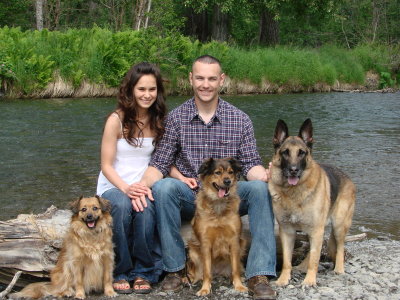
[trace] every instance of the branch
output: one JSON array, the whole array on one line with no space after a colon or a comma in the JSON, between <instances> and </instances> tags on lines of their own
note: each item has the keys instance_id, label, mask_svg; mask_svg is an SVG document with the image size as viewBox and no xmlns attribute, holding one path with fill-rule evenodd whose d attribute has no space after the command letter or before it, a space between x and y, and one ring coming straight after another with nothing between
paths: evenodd
<instances>
[{"instance_id":1,"label":"branch","mask_svg":"<svg viewBox=\"0 0 400 300\"><path fill-rule=\"evenodd\" d=\"M22 273L22 271L18 271L14 276L14 277L11 282L4 291L0 293L0 299L6 298L5 297L12 289Z\"/></svg>"}]
</instances>

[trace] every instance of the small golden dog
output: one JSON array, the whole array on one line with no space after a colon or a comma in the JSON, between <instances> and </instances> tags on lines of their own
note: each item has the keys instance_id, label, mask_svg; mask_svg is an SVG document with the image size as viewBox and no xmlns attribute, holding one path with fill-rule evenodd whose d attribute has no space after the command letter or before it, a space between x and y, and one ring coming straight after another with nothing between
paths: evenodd
<instances>
[{"instance_id":1,"label":"small golden dog","mask_svg":"<svg viewBox=\"0 0 400 300\"><path fill-rule=\"evenodd\" d=\"M283 251L283 267L280 277L275 283L279 286L286 286L291 278L291 266L292 255L296 234L296 230L300 230L308 234L310 242L310 251L305 259L297 268L301 271L308 271L303 283L304 286L316 286L316 278L323 239L325 226L329 219L332 225L331 235L328 244L328 251L335 264L335 273L344 273L344 244L346 235L351 225L355 204L356 187L349 177L341 171L333 166L318 163L312 158L313 130L311 119L306 119L301 127L298 136L289 136L288 128L285 122L280 119L277 123L273 140L275 151L272 161L271 179L269 183L269 189L271 194L274 213L279 225L279 230Z\"/></svg>"},{"instance_id":2,"label":"small golden dog","mask_svg":"<svg viewBox=\"0 0 400 300\"><path fill-rule=\"evenodd\" d=\"M202 186L196 198L196 208L195 215L192 221L193 234L188 243L189 250L188 271L188 277L194 283L202 279L203 283L201 288L197 293L198 296L209 295L211 287L212 274L227 276L231 274L234 287L237 291L244 292L248 290L243 284L241 278L242 267L241 260L245 253L246 249L246 240L241 237L241 230L242 226L239 214L239 208L240 200L236 192L236 185L241 169L239 162L233 158L217 159L206 159L206 161L200 166L199 173Z\"/></svg>"},{"instance_id":3,"label":"small golden dog","mask_svg":"<svg viewBox=\"0 0 400 300\"><path fill-rule=\"evenodd\" d=\"M56 266L50 273L51 282L44 282L34 283L27 286L19 292L10 295L11 298L33 298L35 299L51 295L58 297L69 297L73 296L79 299L84 299L86 294L92 291L100 291L104 290L104 296L113 297L117 295L112 286L114 262L114 255L112 241L112 218L110 214L111 207L110 202L97 196L95 197L85 198L81 197L70 204L73 212L71 219L70 230L66 233Z\"/></svg>"}]
</instances>

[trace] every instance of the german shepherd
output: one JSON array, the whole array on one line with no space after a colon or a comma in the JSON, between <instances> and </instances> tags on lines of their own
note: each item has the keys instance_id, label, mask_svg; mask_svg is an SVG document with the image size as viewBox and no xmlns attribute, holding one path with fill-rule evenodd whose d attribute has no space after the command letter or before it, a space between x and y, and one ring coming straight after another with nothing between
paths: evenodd
<instances>
[{"instance_id":1,"label":"german shepherd","mask_svg":"<svg viewBox=\"0 0 400 300\"><path fill-rule=\"evenodd\" d=\"M240 236L242 227L239 209L240 199L236 191L236 185L241 169L239 162L233 158L217 159L210 158L203 162L199 169L199 173L201 182L201 188L196 199L196 208L195 215L191 222L194 233L188 243L189 250L188 271L188 277L194 283L202 279L203 281L201 289L197 292L197 296L202 296L210 294L211 286L212 274L227 276L232 275L232 279L235 290L242 292L248 291L243 284L241 278L242 266L241 259L244 255L246 250L246 240Z\"/></svg>"},{"instance_id":2,"label":"german shepherd","mask_svg":"<svg viewBox=\"0 0 400 300\"><path fill-rule=\"evenodd\" d=\"M310 243L310 251L305 259L297 268L303 272L308 271L302 285L307 286L316 286L316 278L326 222L330 219L332 226L331 234L328 244L328 252L335 264L334 271L339 274L344 273L344 247L345 237L351 225L354 209L356 188L348 176L333 166L319 164L312 159L313 129L311 120L307 118L301 126L298 136L289 136L288 128L285 122L280 119L277 123L273 139L275 151L272 161L271 178L268 185L272 197L274 214L279 224L279 232L283 250L283 266L281 274L276 282L277 286L284 286L288 284L291 277L291 260L296 234L296 230L300 230L308 234Z\"/></svg>"},{"instance_id":3,"label":"german shepherd","mask_svg":"<svg viewBox=\"0 0 400 300\"><path fill-rule=\"evenodd\" d=\"M50 274L51 282L46 282L32 283L19 292L10 295L10 298L31 298L38 299L46 296L67 297L73 296L79 299L84 299L86 294L92 290L96 291L100 291L104 290L104 296L113 297L117 295L112 286L114 262L114 256L112 240L112 218L110 214L111 204L106 200L97 196L95 197L85 198L81 197L70 204L73 213L69 230L66 234L63 243L56 265Z\"/></svg>"}]
</instances>

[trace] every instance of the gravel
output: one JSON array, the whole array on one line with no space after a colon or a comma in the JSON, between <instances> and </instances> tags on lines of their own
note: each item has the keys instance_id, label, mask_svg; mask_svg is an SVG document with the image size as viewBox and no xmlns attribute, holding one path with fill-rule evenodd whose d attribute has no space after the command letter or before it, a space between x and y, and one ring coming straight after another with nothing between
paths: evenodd
<instances>
[{"instance_id":1,"label":"gravel","mask_svg":"<svg viewBox=\"0 0 400 300\"><path fill-rule=\"evenodd\" d=\"M298 273L292 273L292 279L287 287L276 287L272 279L272 286L278 293L277 299L294 300L332 299L339 300L354 300L358 299L369 300L400 300L400 241L384 239L372 239L356 242L350 242L345 245L348 252L344 275L334 275L332 262L322 261L319 268L316 287L306 288L302 287L301 283L304 278L304 274ZM138 299L149 300L174 300L207 299L229 300L236 299L253 299L247 294L236 292L228 280L216 277L213 281L212 292L208 297L197 297L195 293L199 290L200 284L190 287L188 286L178 293L166 293L160 290L160 285L156 285L152 293L147 295L119 295L116 300L134 300ZM87 299L100 300L107 299L102 296L91 296Z\"/></svg>"}]
</instances>

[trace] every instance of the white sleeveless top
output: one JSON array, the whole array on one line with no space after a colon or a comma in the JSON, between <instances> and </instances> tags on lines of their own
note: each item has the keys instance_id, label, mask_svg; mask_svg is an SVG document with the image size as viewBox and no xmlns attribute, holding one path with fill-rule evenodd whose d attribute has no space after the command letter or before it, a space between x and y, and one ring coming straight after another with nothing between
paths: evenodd
<instances>
[{"instance_id":1,"label":"white sleeveless top","mask_svg":"<svg viewBox=\"0 0 400 300\"><path fill-rule=\"evenodd\" d=\"M148 138L143 138L142 146L135 147L131 145L123 138L117 140L116 157L113 166L120 177L128 184L140 181L150 161L151 155L154 149L153 140L155 139L149 136ZM97 195L101 196L106 191L115 187L104 175L100 170L97 186Z\"/></svg>"}]
</instances>

